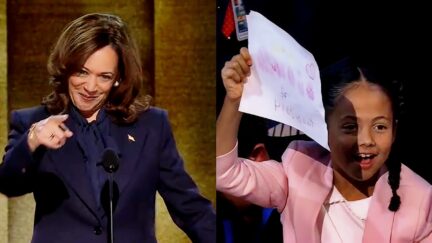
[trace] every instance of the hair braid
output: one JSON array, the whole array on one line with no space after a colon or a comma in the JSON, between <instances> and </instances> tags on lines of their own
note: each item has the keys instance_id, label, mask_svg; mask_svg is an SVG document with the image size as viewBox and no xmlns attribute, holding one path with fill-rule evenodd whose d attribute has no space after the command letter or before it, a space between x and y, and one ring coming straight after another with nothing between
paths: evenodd
<instances>
[{"instance_id":1,"label":"hair braid","mask_svg":"<svg viewBox=\"0 0 432 243\"><path fill-rule=\"evenodd\" d=\"M400 197L397 193L397 189L399 188L400 183L400 179L401 163L397 160L390 159L392 160L388 160L387 166L389 171L388 182L390 186L392 191L392 195L389 206L388 207L389 210L395 212L399 209L401 202Z\"/></svg>"}]
</instances>

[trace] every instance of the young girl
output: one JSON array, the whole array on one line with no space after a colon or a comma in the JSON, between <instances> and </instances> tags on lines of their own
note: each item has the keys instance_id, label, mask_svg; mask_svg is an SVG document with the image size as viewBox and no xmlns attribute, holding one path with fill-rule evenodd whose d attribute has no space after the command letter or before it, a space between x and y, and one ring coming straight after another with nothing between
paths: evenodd
<instances>
[{"instance_id":1,"label":"young girl","mask_svg":"<svg viewBox=\"0 0 432 243\"><path fill-rule=\"evenodd\" d=\"M323 100L326 111L330 153L315 142L293 141L282 156L282 164L272 160L256 163L237 157L237 133L242 114L238 110L244 83L253 63L247 49L242 47L239 54L226 63L221 73L227 94L217 122L216 141L217 165L217 190L251 201L264 207L276 207L280 213L285 242L432 242L432 186L398 161L392 149L396 134L396 124L398 113L398 96L393 94L390 81L372 70L346 60L336 65L323 76Z\"/></svg>"}]
</instances>

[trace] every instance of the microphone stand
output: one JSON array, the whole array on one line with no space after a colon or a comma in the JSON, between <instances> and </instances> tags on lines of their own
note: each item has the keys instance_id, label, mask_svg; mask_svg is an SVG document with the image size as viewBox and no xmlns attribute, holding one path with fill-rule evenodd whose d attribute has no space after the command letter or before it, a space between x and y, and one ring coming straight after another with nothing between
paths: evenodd
<instances>
[{"instance_id":1,"label":"microphone stand","mask_svg":"<svg viewBox=\"0 0 432 243\"><path fill-rule=\"evenodd\" d=\"M109 173L109 239L109 243L114 243L113 224L113 173Z\"/></svg>"},{"instance_id":2,"label":"microphone stand","mask_svg":"<svg viewBox=\"0 0 432 243\"><path fill-rule=\"evenodd\" d=\"M111 149L106 149L104 152L103 157L102 164L106 172L108 172L109 188L109 226L108 243L114 243L113 222L113 173L118 169L119 165L119 159L116 153Z\"/></svg>"}]
</instances>

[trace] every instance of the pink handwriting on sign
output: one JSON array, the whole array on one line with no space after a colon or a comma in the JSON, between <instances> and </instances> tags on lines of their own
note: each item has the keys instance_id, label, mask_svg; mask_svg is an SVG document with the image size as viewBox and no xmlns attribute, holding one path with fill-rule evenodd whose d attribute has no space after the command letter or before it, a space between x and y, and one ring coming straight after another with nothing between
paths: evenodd
<instances>
[{"instance_id":1,"label":"pink handwriting on sign","mask_svg":"<svg viewBox=\"0 0 432 243\"><path fill-rule=\"evenodd\" d=\"M306 89L306 93L308 97L310 100L314 100L314 94L312 86L309 84L308 85Z\"/></svg>"},{"instance_id":2,"label":"pink handwriting on sign","mask_svg":"<svg viewBox=\"0 0 432 243\"><path fill-rule=\"evenodd\" d=\"M257 58L256 62L260 69L264 71L265 73L277 78L281 79L285 79L286 76L285 71L282 65L273 57L267 52L265 50L261 49L257 54Z\"/></svg>"},{"instance_id":3,"label":"pink handwriting on sign","mask_svg":"<svg viewBox=\"0 0 432 243\"><path fill-rule=\"evenodd\" d=\"M313 63L308 63L310 64L306 64L305 69L307 74L310 79L314 80L315 78L316 73L315 66Z\"/></svg>"},{"instance_id":4,"label":"pink handwriting on sign","mask_svg":"<svg viewBox=\"0 0 432 243\"><path fill-rule=\"evenodd\" d=\"M284 72L281 65L279 63L275 62L270 62L269 64L271 67L273 74L280 78L284 78Z\"/></svg>"},{"instance_id":5,"label":"pink handwriting on sign","mask_svg":"<svg viewBox=\"0 0 432 243\"><path fill-rule=\"evenodd\" d=\"M304 88L303 83L299 82L297 83L297 87L298 93L299 93L303 96L305 95L305 91Z\"/></svg>"},{"instance_id":6,"label":"pink handwriting on sign","mask_svg":"<svg viewBox=\"0 0 432 243\"><path fill-rule=\"evenodd\" d=\"M294 86L295 84L294 74L291 68L292 67L287 66L286 69L286 76L289 83Z\"/></svg>"}]
</instances>

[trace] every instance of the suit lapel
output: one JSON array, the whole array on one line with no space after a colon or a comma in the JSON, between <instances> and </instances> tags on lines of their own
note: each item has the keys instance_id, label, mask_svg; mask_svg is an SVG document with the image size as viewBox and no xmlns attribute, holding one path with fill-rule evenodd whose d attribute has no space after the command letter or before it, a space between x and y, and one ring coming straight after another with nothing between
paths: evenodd
<instances>
[{"instance_id":1,"label":"suit lapel","mask_svg":"<svg viewBox=\"0 0 432 243\"><path fill-rule=\"evenodd\" d=\"M114 173L114 179L118 185L119 189L120 196L130 180L133 176L133 174L138 164L138 161L142 155L141 150L147 139L147 132L138 130L135 125L131 126L120 126L112 123L111 128L111 135L107 139L107 143L109 147L111 144L118 147L120 153L119 157L120 161L118 170Z\"/></svg>"},{"instance_id":2,"label":"suit lapel","mask_svg":"<svg viewBox=\"0 0 432 243\"><path fill-rule=\"evenodd\" d=\"M103 210L97 210L95 198L92 190L89 176L87 174L83 154L78 145L76 137L72 136L60 149L54 150L50 150L48 154L49 160L51 160L59 175L63 178L65 182L85 205L96 218L100 221L105 216ZM120 126L115 124L111 124L110 129L110 135L106 137L107 146L112 148L120 153L119 157L120 163L118 170L114 174L114 181L118 184L120 196L122 192L132 177L141 153L141 149L147 138L147 132L140 132L133 126ZM72 131L76 130L75 124L68 119L65 124Z\"/></svg>"},{"instance_id":3,"label":"suit lapel","mask_svg":"<svg viewBox=\"0 0 432 243\"><path fill-rule=\"evenodd\" d=\"M327 163L318 163L312 160L313 164L309 167L311 168L305 176L301 185L300 188L303 188L299 194L296 201L296 208L294 211L296 221L295 224L299 227L296 227L298 242L321 242L320 237L317 231L317 226L318 217L322 209L323 202L325 201L332 187L333 175L332 168Z\"/></svg>"},{"instance_id":4,"label":"suit lapel","mask_svg":"<svg viewBox=\"0 0 432 243\"><path fill-rule=\"evenodd\" d=\"M73 136L67 140L65 145L58 149L49 151L49 156L59 175L60 175L64 178L65 182L85 205L100 222L101 216L97 213L96 206L96 202L91 187L90 179L87 174L82 151L80 150L75 136ZM67 120L65 125L73 131L76 129L73 123Z\"/></svg>"},{"instance_id":5,"label":"suit lapel","mask_svg":"<svg viewBox=\"0 0 432 243\"><path fill-rule=\"evenodd\" d=\"M364 231L363 242L390 242L391 238L391 233L393 225L395 213L390 211L388 207L392 195L389 184L387 184L388 172L379 178L376 184L369 208Z\"/></svg>"}]
</instances>

